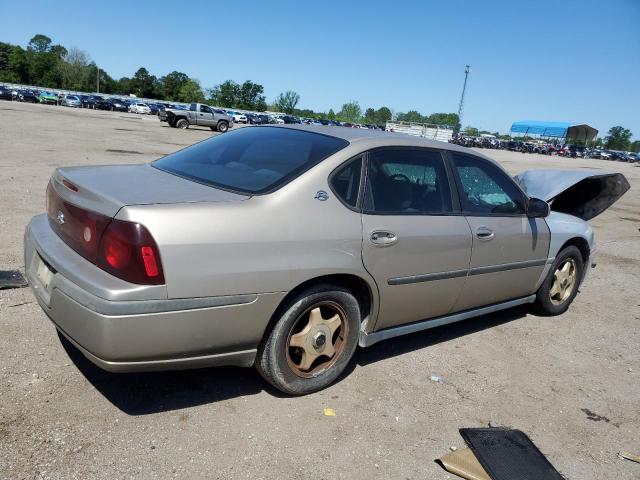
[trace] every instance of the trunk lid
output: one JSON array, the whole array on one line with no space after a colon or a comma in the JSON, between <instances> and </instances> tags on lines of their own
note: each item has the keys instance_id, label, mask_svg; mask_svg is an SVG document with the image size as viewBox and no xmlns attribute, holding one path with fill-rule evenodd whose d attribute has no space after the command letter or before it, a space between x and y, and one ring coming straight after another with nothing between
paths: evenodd
<instances>
[{"instance_id":1,"label":"trunk lid","mask_svg":"<svg viewBox=\"0 0 640 480\"><path fill-rule=\"evenodd\" d=\"M138 164L136 165L116 165L60 168L55 171L51 183L57 194L65 201L88 210L112 217L124 206L135 205L216 202L233 202L247 200L249 196L225 191L191 181L155 168L148 164Z\"/></svg>"},{"instance_id":2,"label":"trunk lid","mask_svg":"<svg viewBox=\"0 0 640 480\"><path fill-rule=\"evenodd\" d=\"M514 177L516 181L529 197L538 198L549 202L552 210L571 215L586 220L594 218L615 203L630 187L629 183L623 174L595 171L549 170L528 170Z\"/></svg>"}]
</instances>

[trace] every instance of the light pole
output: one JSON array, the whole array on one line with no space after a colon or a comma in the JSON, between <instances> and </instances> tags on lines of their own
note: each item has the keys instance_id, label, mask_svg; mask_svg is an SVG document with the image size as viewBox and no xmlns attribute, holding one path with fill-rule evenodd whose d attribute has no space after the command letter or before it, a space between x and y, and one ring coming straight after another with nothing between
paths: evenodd
<instances>
[{"instance_id":1,"label":"light pole","mask_svg":"<svg viewBox=\"0 0 640 480\"><path fill-rule=\"evenodd\" d=\"M97 93L100 93L99 89L100 83L100 78L99 76L100 70L101 69L97 68Z\"/></svg>"},{"instance_id":2,"label":"light pole","mask_svg":"<svg viewBox=\"0 0 640 480\"><path fill-rule=\"evenodd\" d=\"M458 114L458 118L459 118L458 122L460 126L461 128L462 126L462 116L464 104L465 95L466 91L468 76L470 72L470 65L465 65L465 78L459 105Z\"/></svg>"}]
</instances>

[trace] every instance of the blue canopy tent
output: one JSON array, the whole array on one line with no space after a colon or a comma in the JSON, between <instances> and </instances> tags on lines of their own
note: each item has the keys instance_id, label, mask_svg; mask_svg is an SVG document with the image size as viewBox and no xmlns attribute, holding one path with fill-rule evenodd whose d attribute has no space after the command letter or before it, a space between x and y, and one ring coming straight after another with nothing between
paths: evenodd
<instances>
[{"instance_id":1,"label":"blue canopy tent","mask_svg":"<svg viewBox=\"0 0 640 480\"><path fill-rule=\"evenodd\" d=\"M586 124L579 124L572 122L527 121L520 121L512 123L511 132L527 135L532 135L549 138L560 138L571 139L574 141L582 140L585 142L595 139L598 133L598 130Z\"/></svg>"}]
</instances>

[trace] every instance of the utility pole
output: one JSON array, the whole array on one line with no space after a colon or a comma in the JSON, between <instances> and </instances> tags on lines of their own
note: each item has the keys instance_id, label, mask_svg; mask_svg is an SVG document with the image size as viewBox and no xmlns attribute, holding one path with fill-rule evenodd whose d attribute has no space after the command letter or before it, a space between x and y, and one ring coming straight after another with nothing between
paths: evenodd
<instances>
[{"instance_id":1,"label":"utility pole","mask_svg":"<svg viewBox=\"0 0 640 480\"><path fill-rule=\"evenodd\" d=\"M99 87L100 83L100 78L99 76L100 70L101 69L97 68L97 93L100 93Z\"/></svg>"},{"instance_id":2,"label":"utility pole","mask_svg":"<svg viewBox=\"0 0 640 480\"><path fill-rule=\"evenodd\" d=\"M465 95L466 91L468 76L470 72L470 65L465 65L465 77L461 96L459 105L458 114L460 127L462 127L462 116L464 104Z\"/></svg>"}]
</instances>

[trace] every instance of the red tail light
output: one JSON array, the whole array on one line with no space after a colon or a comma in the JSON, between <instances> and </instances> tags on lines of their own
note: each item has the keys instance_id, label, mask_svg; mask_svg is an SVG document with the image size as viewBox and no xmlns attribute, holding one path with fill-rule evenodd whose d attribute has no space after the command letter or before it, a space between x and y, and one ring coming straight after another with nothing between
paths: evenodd
<instances>
[{"instance_id":1,"label":"red tail light","mask_svg":"<svg viewBox=\"0 0 640 480\"><path fill-rule=\"evenodd\" d=\"M115 276L132 283L141 284L161 284L165 283L158 247L148 230L142 224L114 219L82 208L64 201L57 193L50 183L47 190L47 211L51 227L72 249L97 266Z\"/></svg>"}]
</instances>

